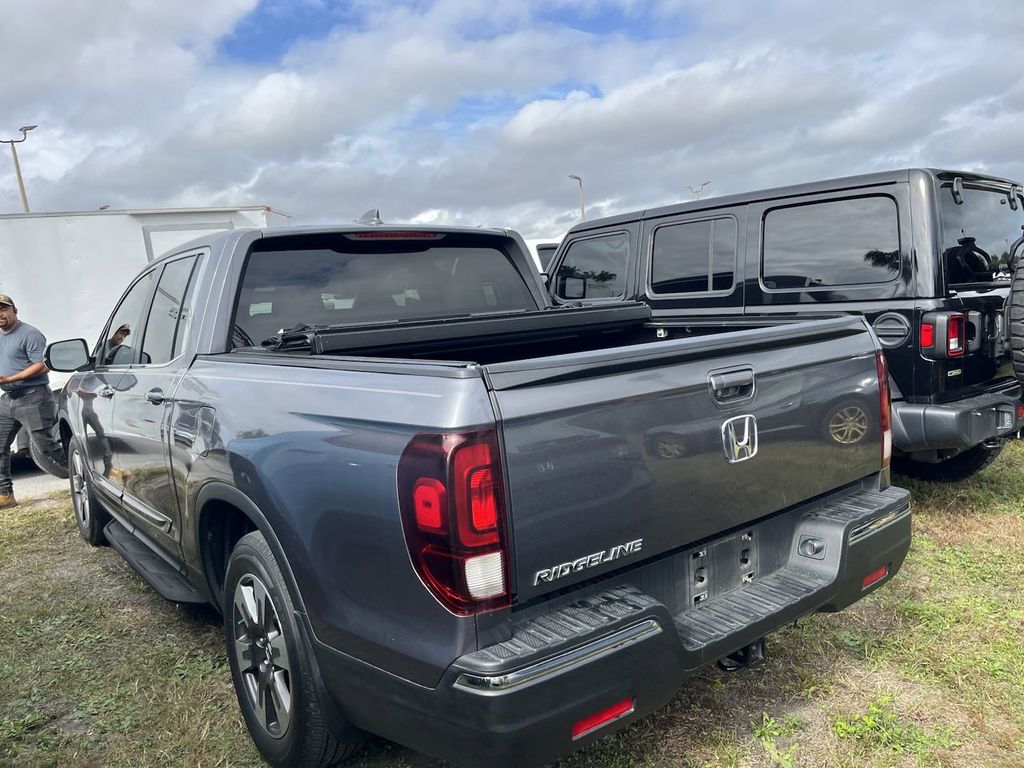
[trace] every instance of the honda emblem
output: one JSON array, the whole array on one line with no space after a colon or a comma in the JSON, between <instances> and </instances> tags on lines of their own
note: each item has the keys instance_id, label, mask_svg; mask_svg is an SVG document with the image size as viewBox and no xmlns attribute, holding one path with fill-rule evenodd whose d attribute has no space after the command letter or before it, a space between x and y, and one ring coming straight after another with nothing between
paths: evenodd
<instances>
[{"instance_id":1,"label":"honda emblem","mask_svg":"<svg viewBox=\"0 0 1024 768\"><path fill-rule=\"evenodd\" d=\"M727 419L722 425L722 436L723 446L726 458L729 463L738 463L752 458L757 454L758 446L758 438L756 418L752 413Z\"/></svg>"}]
</instances>

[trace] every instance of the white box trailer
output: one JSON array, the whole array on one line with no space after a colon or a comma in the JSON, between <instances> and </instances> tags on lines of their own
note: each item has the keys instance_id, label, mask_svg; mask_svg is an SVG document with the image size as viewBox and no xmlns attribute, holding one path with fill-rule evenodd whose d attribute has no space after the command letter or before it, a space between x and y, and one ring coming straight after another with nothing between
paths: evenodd
<instances>
[{"instance_id":1,"label":"white box trailer","mask_svg":"<svg viewBox=\"0 0 1024 768\"><path fill-rule=\"evenodd\" d=\"M49 341L81 337L92 345L97 341L106 319L131 278L154 258L211 230L288 225L291 216L266 206L204 208L108 210L0 215L0 292L10 295L17 304L20 318L41 330ZM62 387L67 375L50 373L53 389ZM29 449L24 431L16 443L19 453Z\"/></svg>"}]
</instances>

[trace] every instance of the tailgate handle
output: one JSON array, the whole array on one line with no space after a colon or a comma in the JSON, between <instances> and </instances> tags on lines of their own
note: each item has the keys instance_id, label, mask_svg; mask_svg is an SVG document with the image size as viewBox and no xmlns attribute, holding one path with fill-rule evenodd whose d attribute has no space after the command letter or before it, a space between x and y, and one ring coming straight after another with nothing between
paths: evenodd
<instances>
[{"instance_id":1,"label":"tailgate handle","mask_svg":"<svg viewBox=\"0 0 1024 768\"><path fill-rule=\"evenodd\" d=\"M709 378L712 395L715 401L720 404L730 403L750 399L754 392L754 373L751 368L709 374Z\"/></svg>"}]
</instances>

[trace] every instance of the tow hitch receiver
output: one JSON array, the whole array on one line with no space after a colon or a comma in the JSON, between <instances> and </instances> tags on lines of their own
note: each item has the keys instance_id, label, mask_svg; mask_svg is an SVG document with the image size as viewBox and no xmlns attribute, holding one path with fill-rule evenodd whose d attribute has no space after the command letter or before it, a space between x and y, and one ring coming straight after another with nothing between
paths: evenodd
<instances>
[{"instance_id":1,"label":"tow hitch receiver","mask_svg":"<svg viewBox=\"0 0 1024 768\"><path fill-rule=\"evenodd\" d=\"M717 662L718 667L726 672L735 672L747 668L752 668L763 664L766 659L766 647L764 637L738 650Z\"/></svg>"}]
</instances>

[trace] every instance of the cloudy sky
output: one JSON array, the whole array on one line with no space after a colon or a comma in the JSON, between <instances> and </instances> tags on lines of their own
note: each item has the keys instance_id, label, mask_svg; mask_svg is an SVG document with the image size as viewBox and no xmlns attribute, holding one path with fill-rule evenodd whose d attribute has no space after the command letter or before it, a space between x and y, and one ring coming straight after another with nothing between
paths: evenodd
<instances>
[{"instance_id":1,"label":"cloudy sky","mask_svg":"<svg viewBox=\"0 0 1024 768\"><path fill-rule=\"evenodd\" d=\"M574 173L584 179L588 218L692 198L689 188L710 180L704 196L917 164L964 168L1024 179L1024 3L1020 0L860 0L843 3L784 0L700 2L696 0L454 0L390 2L326 0L0 0L0 139L15 138L21 124L40 125L18 149L32 210L268 204L292 214L294 223L348 221L377 205L386 220L511 226L536 239L561 235L579 216ZM21 210L12 164L5 146L0 149L0 213Z\"/></svg>"}]
</instances>

